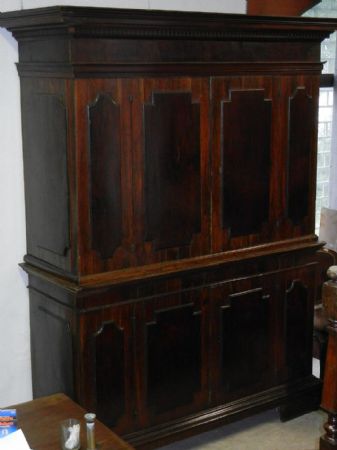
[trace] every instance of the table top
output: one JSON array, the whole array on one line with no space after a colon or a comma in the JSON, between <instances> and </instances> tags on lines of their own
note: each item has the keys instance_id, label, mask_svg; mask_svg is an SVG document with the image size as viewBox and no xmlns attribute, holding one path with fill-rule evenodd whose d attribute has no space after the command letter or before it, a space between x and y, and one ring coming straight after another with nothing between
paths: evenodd
<instances>
[{"instance_id":1,"label":"table top","mask_svg":"<svg viewBox=\"0 0 337 450\"><path fill-rule=\"evenodd\" d=\"M31 448L35 450L60 450L60 422L68 418L74 418L81 421L81 449L86 450L86 435L84 415L87 411L74 402L64 394L56 394L49 396L36 399L28 402L10 406L9 408L15 408L17 412L18 425L22 430ZM133 450L133 448L100 422L96 419L96 441L98 450Z\"/></svg>"}]
</instances>

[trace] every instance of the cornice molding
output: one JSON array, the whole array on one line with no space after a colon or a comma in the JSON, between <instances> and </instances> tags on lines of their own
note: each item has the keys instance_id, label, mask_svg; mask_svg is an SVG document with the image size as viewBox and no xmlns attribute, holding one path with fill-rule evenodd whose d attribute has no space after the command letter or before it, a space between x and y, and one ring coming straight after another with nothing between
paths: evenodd
<instances>
[{"instance_id":1,"label":"cornice molding","mask_svg":"<svg viewBox=\"0 0 337 450\"><path fill-rule=\"evenodd\" d=\"M311 40L315 41L324 39L337 28L337 20L329 19L249 16L240 14L226 14L170 11L137 10L104 8L70 7L50 7L4 13L0 15L0 25L10 30L18 40L35 37L68 35L73 38L127 38L148 39L241 40L245 39L256 40L275 40L282 41Z\"/></svg>"}]
</instances>

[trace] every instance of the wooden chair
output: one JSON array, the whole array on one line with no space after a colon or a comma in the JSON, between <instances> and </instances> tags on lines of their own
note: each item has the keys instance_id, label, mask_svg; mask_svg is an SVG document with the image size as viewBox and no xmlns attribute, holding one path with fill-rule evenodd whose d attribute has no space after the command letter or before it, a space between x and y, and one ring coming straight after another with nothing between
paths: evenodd
<instances>
[{"instance_id":1,"label":"wooden chair","mask_svg":"<svg viewBox=\"0 0 337 450\"><path fill-rule=\"evenodd\" d=\"M337 265L337 253L330 249L325 248L316 253L319 261L320 270L318 283L319 289L317 296L317 302L315 306L314 319L313 351L313 356L320 360L320 378L324 379L324 370L328 338L328 333L327 329L328 323L328 319L326 311L322 303L322 287L324 283L328 279L327 272L330 266Z\"/></svg>"},{"instance_id":2,"label":"wooden chair","mask_svg":"<svg viewBox=\"0 0 337 450\"><path fill-rule=\"evenodd\" d=\"M324 378L322 400L321 408L328 412L328 420L324 427L326 434L320 438L320 450L337 450L337 266L335 265L328 270L328 275L330 279L323 284L322 295L323 303L328 319L328 324L327 328L329 336Z\"/></svg>"}]
</instances>

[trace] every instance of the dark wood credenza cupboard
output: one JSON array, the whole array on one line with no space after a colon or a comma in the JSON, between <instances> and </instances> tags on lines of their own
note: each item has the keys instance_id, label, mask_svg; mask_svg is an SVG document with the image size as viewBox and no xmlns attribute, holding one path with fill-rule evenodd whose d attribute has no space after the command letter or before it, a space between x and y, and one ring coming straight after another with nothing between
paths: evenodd
<instances>
[{"instance_id":1,"label":"dark wood credenza cupboard","mask_svg":"<svg viewBox=\"0 0 337 450\"><path fill-rule=\"evenodd\" d=\"M27 231L27 253L23 267L29 275L32 365L34 397L64 391L137 448L150 448L267 408L279 406L283 419L319 406L321 384L311 373L313 306L317 289L318 265L315 254L321 246L314 233L317 119L320 72L320 44L336 27L337 21L312 19L253 17L238 15L65 7L53 7L0 14L0 25L8 28L19 42L19 72L21 81L22 121Z\"/></svg>"}]
</instances>

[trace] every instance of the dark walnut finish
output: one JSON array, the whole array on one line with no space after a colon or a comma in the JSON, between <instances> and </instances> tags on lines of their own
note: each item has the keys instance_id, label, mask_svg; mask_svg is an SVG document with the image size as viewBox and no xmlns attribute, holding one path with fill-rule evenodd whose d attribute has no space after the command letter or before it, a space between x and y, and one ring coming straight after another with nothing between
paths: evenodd
<instances>
[{"instance_id":1,"label":"dark walnut finish","mask_svg":"<svg viewBox=\"0 0 337 450\"><path fill-rule=\"evenodd\" d=\"M19 42L27 220L27 253L23 266L29 275L33 381L35 398L63 390L138 448L151 448L264 409L279 406L282 420L319 406L321 383L311 375L312 324L319 272L316 253L321 246L314 234L314 211L318 93L321 68L320 43L337 25L331 20L262 18L233 15L61 7L1 14L0 24L11 30Z\"/></svg>"}]
</instances>

